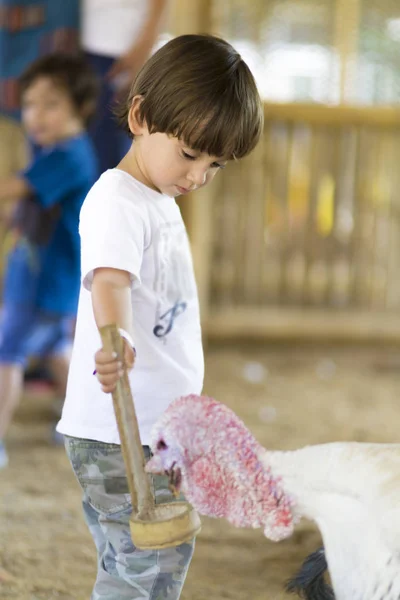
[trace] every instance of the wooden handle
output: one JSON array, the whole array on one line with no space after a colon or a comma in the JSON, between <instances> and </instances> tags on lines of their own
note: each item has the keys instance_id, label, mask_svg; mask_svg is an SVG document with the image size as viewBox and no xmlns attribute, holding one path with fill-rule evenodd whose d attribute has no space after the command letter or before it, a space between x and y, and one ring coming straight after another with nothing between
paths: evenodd
<instances>
[{"instance_id":1,"label":"wooden handle","mask_svg":"<svg viewBox=\"0 0 400 600\"><path fill-rule=\"evenodd\" d=\"M118 381L115 390L112 395L114 408L121 442L122 452L126 468L128 482L133 508L139 518L148 518L154 510L154 498L150 486L149 479L144 469L145 461L143 450L140 439L138 424L127 372L124 369L124 374ZM124 363L124 340L120 335L116 325L107 325L99 329L104 350L116 353L120 362Z\"/></svg>"}]
</instances>

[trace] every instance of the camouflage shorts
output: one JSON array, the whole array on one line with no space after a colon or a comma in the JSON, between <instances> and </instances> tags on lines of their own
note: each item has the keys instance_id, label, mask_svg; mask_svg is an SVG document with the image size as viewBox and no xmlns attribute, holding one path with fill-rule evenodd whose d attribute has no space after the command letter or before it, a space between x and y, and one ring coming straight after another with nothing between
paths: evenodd
<instances>
[{"instance_id":1,"label":"camouflage shorts","mask_svg":"<svg viewBox=\"0 0 400 600\"><path fill-rule=\"evenodd\" d=\"M194 549L194 541L173 548L154 551L145 551L137 549L133 544L130 536L129 519L132 509L120 446L116 445L65 436L66 450L76 476L83 490L83 501L84 515L98 552L98 574L90 600L174 600L179 599ZM168 488L167 477L152 476L156 503L173 502L174 498ZM148 447L144 447L145 457L150 458L150 452Z\"/></svg>"}]
</instances>

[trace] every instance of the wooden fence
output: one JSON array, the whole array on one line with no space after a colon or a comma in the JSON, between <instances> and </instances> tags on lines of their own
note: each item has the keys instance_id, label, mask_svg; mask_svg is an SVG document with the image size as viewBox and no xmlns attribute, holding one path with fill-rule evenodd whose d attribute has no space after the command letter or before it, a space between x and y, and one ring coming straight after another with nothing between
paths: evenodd
<instances>
[{"instance_id":1,"label":"wooden fence","mask_svg":"<svg viewBox=\"0 0 400 600\"><path fill-rule=\"evenodd\" d=\"M244 336L249 337L385 339L400 340L400 108L365 108L265 104L265 135L251 157L230 166L219 176L208 193L206 189L187 211L186 216L192 240L203 308L205 330L210 337Z\"/></svg>"},{"instance_id":2,"label":"wooden fence","mask_svg":"<svg viewBox=\"0 0 400 600\"><path fill-rule=\"evenodd\" d=\"M264 339L277 338L384 340L400 341L400 108L363 108L265 104L265 131L262 141L252 155L220 173L212 186L183 201L182 205L192 242L206 334L211 338L243 337ZM1 121L1 171L13 171L24 162L23 135L14 125Z\"/></svg>"}]
</instances>

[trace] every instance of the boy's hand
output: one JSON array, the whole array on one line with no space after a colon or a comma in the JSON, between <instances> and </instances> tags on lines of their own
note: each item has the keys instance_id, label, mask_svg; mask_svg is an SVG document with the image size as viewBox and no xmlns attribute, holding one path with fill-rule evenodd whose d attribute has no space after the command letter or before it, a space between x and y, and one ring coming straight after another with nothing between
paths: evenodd
<instances>
[{"instance_id":1,"label":"boy's hand","mask_svg":"<svg viewBox=\"0 0 400 600\"><path fill-rule=\"evenodd\" d=\"M102 391L106 393L112 393L115 389L117 381L123 376L124 370L124 366L128 371L133 368L135 360L135 352L131 345L124 339L124 363L118 360L114 353L107 352L102 349L98 350L95 355L95 373L101 385Z\"/></svg>"}]
</instances>

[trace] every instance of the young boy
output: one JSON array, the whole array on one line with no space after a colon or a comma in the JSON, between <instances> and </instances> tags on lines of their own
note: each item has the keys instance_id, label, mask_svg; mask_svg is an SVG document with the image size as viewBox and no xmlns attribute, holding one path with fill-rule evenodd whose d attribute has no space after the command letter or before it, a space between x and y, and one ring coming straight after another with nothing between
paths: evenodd
<instances>
[{"instance_id":1,"label":"young boy","mask_svg":"<svg viewBox=\"0 0 400 600\"><path fill-rule=\"evenodd\" d=\"M82 281L75 338L65 404L58 430L66 436L66 448L75 473L83 489L84 513L98 551L98 572L92 600L178 599L193 552L194 541L174 548L150 552L140 551L133 546L129 532L129 516L132 510L112 401L107 394L112 392L124 366L129 369L136 363L130 378L145 456L149 457L149 438L152 425L173 399L181 395L200 392L203 384L203 358L198 300L187 235L175 198L208 184L229 160L242 158L254 148L262 131L262 108L253 76L239 54L225 41L209 36L185 35L170 41L151 57L139 73L132 86L127 103L120 112L121 123L134 139L132 146L117 168L103 174L87 196L81 212ZM124 365L100 348L98 328L111 323L118 324L125 339ZM156 502L173 502L165 477L153 476Z\"/></svg>"},{"instance_id":2,"label":"young boy","mask_svg":"<svg viewBox=\"0 0 400 600\"><path fill-rule=\"evenodd\" d=\"M28 355L49 356L52 369L61 394L65 394L69 360L65 352L72 332L72 320L76 313L80 283L80 259L79 212L84 199L96 177L96 162L94 152L85 130L86 122L95 109L97 82L86 62L81 57L53 54L32 63L21 79L22 121L26 132L34 147L34 158L24 171L0 182L0 201L19 200L11 220L7 246L8 253L3 284L3 308L0 329L0 467L7 465L7 455L2 441L21 393L24 368Z\"/></svg>"}]
</instances>

